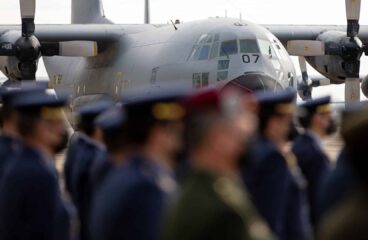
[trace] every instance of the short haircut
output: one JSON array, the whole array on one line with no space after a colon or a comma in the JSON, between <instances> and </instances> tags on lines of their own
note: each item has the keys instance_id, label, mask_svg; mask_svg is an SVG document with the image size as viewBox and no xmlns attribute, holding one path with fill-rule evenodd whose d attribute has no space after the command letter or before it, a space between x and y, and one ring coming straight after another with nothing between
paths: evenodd
<instances>
[{"instance_id":1,"label":"short haircut","mask_svg":"<svg viewBox=\"0 0 368 240\"><path fill-rule=\"evenodd\" d=\"M91 122L83 122L83 121L77 124L77 130L82 132L86 134L87 136L91 137L95 134L96 130L96 125Z\"/></svg>"},{"instance_id":2,"label":"short haircut","mask_svg":"<svg viewBox=\"0 0 368 240\"><path fill-rule=\"evenodd\" d=\"M33 136L36 130L36 127L41 118L40 115L40 110L38 109L34 109L30 110L25 110L19 111L19 118L17 122L17 126L19 133L22 137L29 137Z\"/></svg>"},{"instance_id":3,"label":"short haircut","mask_svg":"<svg viewBox=\"0 0 368 240\"><path fill-rule=\"evenodd\" d=\"M111 129L104 131L103 136L104 142L108 152L110 153L114 153L122 151L128 146L128 140L127 138L126 131L122 126L120 127Z\"/></svg>"},{"instance_id":4,"label":"short haircut","mask_svg":"<svg viewBox=\"0 0 368 240\"><path fill-rule=\"evenodd\" d=\"M188 117L185 122L186 131L185 132L185 143L189 150L192 151L196 149L202 145L205 141L207 135L214 124L224 119L220 114L215 111L205 111L203 112L194 114Z\"/></svg>"},{"instance_id":5,"label":"short haircut","mask_svg":"<svg viewBox=\"0 0 368 240\"><path fill-rule=\"evenodd\" d=\"M315 116L315 113L309 113L304 116L302 116L298 117L298 120L301 126L306 129L309 128L312 122L313 117Z\"/></svg>"}]
</instances>

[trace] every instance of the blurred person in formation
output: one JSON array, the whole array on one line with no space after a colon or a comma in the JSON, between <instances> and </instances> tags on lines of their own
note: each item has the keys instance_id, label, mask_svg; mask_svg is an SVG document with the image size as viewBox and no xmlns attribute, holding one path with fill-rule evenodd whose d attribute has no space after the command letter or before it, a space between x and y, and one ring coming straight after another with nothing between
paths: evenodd
<instances>
[{"instance_id":1,"label":"blurred person in formation","mask_svg":"<svg viewBox=\"0 0 368 240\"><path fill-rule=\"evenodd\" d=\"M351 163L347 158L345 147L343 147L337 159L335 168L326 176L321 184L318 201L318 215L319 219L323 219L325 215L327 215L331 211L349 196L353 192L359 187L359 182L356 175L353 170Z\"/></svg>"},{"instance_id":2,"label":"blurred person in formation","mask_svg":"<svg viewBox=\"0 0 368 240\"><path fill-rule=\"evenodd\" d=\"M88 240L88 223L90 208L92 190L90 172L92 165L99 159L105 157L106 153L103 141L103 135L101 130L94 122L97 116L108 108L112 106L112 102L98 101L83 106L76 110L77 114L77 126L78 136L71 141L64 166L64 173L66 185L66 189L71 196L71 198L77 209L80 223L80 240Z\"/></svg>"},{"instance_id":3,"label":"blurred person in formation","mask_svg":"<svg viewBox=\"0 0 368 240\"><path fill-rule=\"evenodd\" d=\"M92 182L93 192L96 192L103 183L110 173L115 169L123 166L126 161L126 157L131 150L129 146L126 134L125 125L124 126L126 116L125 112L120 108L123 108L119 105L111 108L100 115L96 120L96 125L101 129L103 133L103 137L107 152L107 157L98 159L93 165L90 172Z\"/></svg>"},{"instance_id":4,"label":"blurred person in formation","mask_svg":"<svg viewBox=\"0 0 368 240\"><path fill-rule=\"evenodd\" d=\"M330 103L330 97L324 97L308 101L300 105L297 110L298 119L300 124L304 129L304 133L299 136L294 142L292 149L293 152L297 158L299 166L307 182L307 189L310 211L311 224L315 227L318 221L318 196L322 182L331 169L331 163L326 154L322 144L322 140L336 131L336 125L332 117L332 109Z\"/></svg>"},{"instance_id":5,"label":"blurred person in formation","mask_svg":"<svg viewBox=\"0 0 368 240\"><path fill-rule=\"evenodd\" d=\"M253 144L251 157L247 161L247 166L242 172L242 176L248 188L254 203L260 213L280 240L293 239L301 240L310 238L310 228L306 195L306 182L301 173L295 157L287 147L288 138L294 109L295 92L290 90L286 90L277 92L269 91L257 94L259 105L259 135Z\"/></svg>"},{"instance_id":6,"label":"blurred person in formation","mask_svg":"<svg viewBox=\"0 0 368 240\"><path fill-rule=\"evenodd\" d=\"M84 105L76 110L75 118L76 126L76 131L70 140L66 156L64 167L64 171L65 187L76 205L77 205L77 196L78 192L76 188L76 175L80 174L72 174L79 171L74 169L78 168L86 173L86 169L82 170L80 166L86 166L86 162L90 162L97 156L105 155L105 148L103 144L103 138L102 131L96 126L94 122L98 115L109 108L113 104L110 102L102 101L100 102L96 102ZM88 163L87 169L90 165Z\"/></svg>"},{"instance_id":7,"label":"blurred person in formation","mask_svg":"<svg viewBox=\"0 0 368 240\"><path fill-rule=\"evenodd\" d=\"M319 227L319 239L327 240L354 239L366 239L368 234L368 217L366 213L368 197L368 167L366 151L368 147L368 133L366 129L368 126L368 106L365 102L360 104L348 107L343 113L341 127L341 134L345 144L345 160L349 162L354 174L359 182L359 188L358 186L338 204L328 212L322 220L322 222Z\"/></svg>"},{"instance_id":8,"label":"blurred person in formation","mask_svg":"<svg viewBox=\"0 0 368 240\"><path fill-rule=\"evenodd\" d=\"M98 190L95 196L92 213L91 234L93 240L110 240L121 239L158 240L162 216L170 198L176 188L174 177L175 155L181 150L183 129L182 119L186 113L180 102L184 94L171 92L166 94L148 96L126 101L123 107L126 113L126 132L127 140L134 149L126 158L124 165L109 176Z\"/></svg>"},{"instance_id":9,"label":"blurred person in formation","mask_svg":"<svg viewBox=\"0 0 368 240\"><path fill-rule=\"evenodd\" d=\"M223 240L252 239L273 239L272 235L265 222L259 217L241 183L239 176L239 160L244 151L245 144L256 128L256 117L244 107L244 99L237 95L229 92L221 94L215 90L208 90L195 94L186 100L187 112L186 130L188 136L189 156L192 172L185 181L177 201L169 212L163 232L163 240L182 240L219 239Z\"/></svg>"},{"instance_id":10,"label":"blurred person in formation","mask_svg":"<svg viewBox=\"0 0 368 240\"><path fill-rule=\"evenodd\" d=\"M62 97L58 98L54 95L43 92L25 92L15 98L14 105L18 114L17 129L24 145L20 154L13 163L7 170L0 188L0 239L7 240L27 239L32 240L36 239L43 240L59 239L64 240L69 239L69 217L61 197L58 181L57 172L53 163L54 156L66 147L68 136L63 109L67 102L67 99Z\"/></svg>"},{"instance_id":11,"label":"blurred person in formation","mask_svg":"<svg viewBox=\"0 0 368 240\"><path fill-rule=\"evenodd\" d=\"M29 91L41 91L45 89L41 88L30 88L21 88L17 85L15 86L9 86L9 88L2 87L0 91L0 96L2 104L1 110L2 126L0 138L0 179L2 178L4 170L10 161L16 157L20 151L21 147L21 143L19 138L19 134L17 128L17 112L15 108L13 103L17 96L22 95L22 93Z\"/></svg>"}]
</instances>

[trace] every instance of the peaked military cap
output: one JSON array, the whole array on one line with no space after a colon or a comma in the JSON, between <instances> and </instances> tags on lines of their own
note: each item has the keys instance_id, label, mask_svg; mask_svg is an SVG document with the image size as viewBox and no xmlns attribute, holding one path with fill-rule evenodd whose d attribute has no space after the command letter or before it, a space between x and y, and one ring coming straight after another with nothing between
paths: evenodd
<instances>
[{"instance_id":1,"label":"peaked military cap","mask_svg":"<svg viewBox=\"0 0 368 240\"><path fill-rule=\"evenodd\" d=\"M317 98L317 99L308 100L300 105L299 104L299 108L303 109L306 112L312 114L316 113L331 112L331 108L330 101L331 103L331 98L330 96L326 96L326 97Z\"/></svg>"},{"instance_id":2,"label":"peaked military cap","mask_svg":"<svg viewBox=\"0 0 368 240\"><path fill-rule=\"evenodd\" d=\"M270 114L289 114L293 113L294 105L294 101L296 97L296 93L294 90L288 89L286 90L261 92L256 94L256 99L257 97L260 107L260 111L263 112L267 112Z\"/></svg>"},{"instance_id":3,"label":"peaked military cap","mask_svg":"<svg viewBox=\"0 0 368 240\"><path fill-rule=\"evenodd\" d=\"M95 102L88 104L87 104L81 107L76 110L77 114L78 121L79 123L83 123L94 124L95 119L102 113L107 110L111 107L113 106L113 102L109 101L97 101L99 102Z\"/></svg>"},{"instance_id":4,"label":"peaked military cap","mask_svg":"<svg viewBox=\"0 0 368 240\"><path fill-rule=\"evenodd\" d=\"M186 92L169 92L167 93L150 95L132 99L125 99L123 106L127 114L127 118L138 122L149 119L156 121L171 121L178 120L182 119L185 115L185 110L182 102L185 96L187 96Z\"/></svg>"},{"instance_id":5,"label":"peaked military cap","mask_svg":"<svg viewBox=\"0 0 368 240\"><path fill-rule=\"evenodd\" d=\"M54 93L52 93L45 91L28 91L24 92L15 98L13 103L15 108L19 110L20 112L24 111L28 111L30 113L34 112L40 114L42 118L49 119L61 119L66 118L63 111L63 107L67 104L68 100L68 96L61 96L57 97Z\"/></svg>"},{"instance_id":6,"label":"peaked military cap","mask_svg":"<svg viewBox=\"0 0 368 240\"><path fill-rule=\"evenodd\" d=\"M10 106L10 107L14 105L15 100L20 96L30 93L35 92L41 92L39 93L46 91L46 87L42 86L22 86L19 84L16 85L13 85L9 87L4 88L6 87L1 88L0 93L1 100L4 106L5 105Z\"/></svg>"},{"instance_id":7,"label":"peaked military cap","mask_svg":"<svg viewBox=\"0 0 368 240\"><path fill-rule=\"evenodd\" d=\"M116 129L120 127L124 124L126 117L124 110L121 106L115 106L113 107L108 109L98 116L95 120L95 124L99 127L105 132L110 131Z\"/></svg>"}]
</instances>

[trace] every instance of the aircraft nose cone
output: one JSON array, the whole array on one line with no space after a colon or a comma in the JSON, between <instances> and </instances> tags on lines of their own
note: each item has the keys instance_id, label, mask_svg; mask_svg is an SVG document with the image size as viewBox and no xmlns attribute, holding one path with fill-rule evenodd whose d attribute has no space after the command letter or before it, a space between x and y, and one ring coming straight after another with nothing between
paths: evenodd
<instances>
[{"instance_id":1,"label":"aircraft nose cone","mask_svg":"<svg viewBox=\"0 0 368 240\"><path fill-rule=\"evenodd\" d=\"M256 91L277 90L282 89L281 85L277 82L277 80L264 73L260 72L249 72L232 80L227 84L223 87L226 88L236 88L246 93L251 93Z\"/></svg>"}]
</instances>

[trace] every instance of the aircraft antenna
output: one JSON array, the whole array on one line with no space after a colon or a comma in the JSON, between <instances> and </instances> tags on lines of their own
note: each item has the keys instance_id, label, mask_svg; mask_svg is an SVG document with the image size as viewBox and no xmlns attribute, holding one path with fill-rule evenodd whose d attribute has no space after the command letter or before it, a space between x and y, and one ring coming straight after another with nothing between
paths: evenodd
<instances>
[{"instance_id":1,"label":"aircraft antenna","mask_svg":"<svg viewBox=\"0 0 368 240\"><path fill-rule=\"evenodd\" d=\"M175 31L179 30L178 29L175 23L171 20L170 20L172 24L174 27Z\"/></svg>"},{"instance_id":2,"label":"aircraft antenna","mask_svg":"<svg viewBox=\"0 0 368 240\"><path fill-rule=\"evenodd\" d=\"M144 23L146 24L150 24L150 4L149 0L145 0L145 14Z\"/></svg>"}]
</instances>

